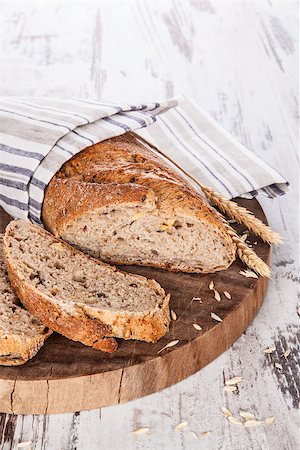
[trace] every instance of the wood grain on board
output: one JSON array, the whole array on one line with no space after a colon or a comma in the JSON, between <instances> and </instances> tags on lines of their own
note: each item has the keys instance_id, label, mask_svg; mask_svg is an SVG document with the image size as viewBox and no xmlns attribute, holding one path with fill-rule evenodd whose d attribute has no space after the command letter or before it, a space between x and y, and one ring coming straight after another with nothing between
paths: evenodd
<instances>
[{"instance_id":1,"label":"wood grain on board","mask_svg":"<svg viewBox=\"0 0 300 450\"><path fill-rule=\"evenodd\" d=\"M126 2L61 3L41 2L37 3L0 2L0 95L98 97L115 101L134 102L160 100L182 94L194 100L236 138L290 180L291 188L287 195L271 200L261 196L259 200L272 227L284 236L284 245L272 249L271 269L272 275L264 302L256 318L238 340L223 354L197 373L161 392L123 404L101 409L59 415L24 415L0 414L0 450L11 450L21 441L32 441L33 450L97 450L101 448L116 450L150 448L161 450L229 449L234 450L294 450L299 447L299 403L300 399L299 358L299 253L299 157L298 122L299 118L298 85L298 1L256 0L238 1L202 0L143 2L133 0ZM237 416L240 409L250 410L259 418L276 415L273 425L247 429L229 423L220 411L224 405ZM223 392L224 379L241 374L245 380L234 394ZM174 432L174 427L184 419L200 437L200 442L186 432ZM130 431L142 427L150 427L150 432L143 436L132 435ZM265 354L264 349L270 345L277 349L271 354ZM281 356L288 347L292 354L286 359ZM200 436L204 431L211 431L207 439ZM275 363L282 365L282 369L275 368Z\"/></svg>"},{"instance_id":2,"label":"wood grain on board","mask_svg":"<svg viewBox=\"0 0 300 450\"><path fill-rule=\"evenodd\" d=\"M267 278L248 278L239 273L246 268L239 259L228 270L213 274L193 274L175 273L147 267L121 266L123 270L134 272L155 280L171 295L170 308L175 312L177 319L172 321L169 332L155 344L149 344L144 342L119 340L119 346L116 352L109 354L98 351L67 339L55 333L47 341L35 357L24 365L16 367L0 367L0 411L18 414L42 414L70 412L97 408L125 402L159 391L184 379L204 367L231 346L253 320L263 300L267 285ZM269 263L270 247L254 236L248 240L256 243L255 252ZM253 211L255 215L266 222L263 212L257 201L237 199L238 203ZM9 217L0 209L1 232ZM221 301L216 300L214 293L209 287L211 280L221 297ZM159 353L162 348L174 340L179 340L178 344ZM222 322L211 318L211 312L221 318ZM203 330L197 330L192 324L199 324ZM237 225L238 233L245 227ZM232 298L225 297L224 292L228 292Z\"/></svg>"}]
</instances>

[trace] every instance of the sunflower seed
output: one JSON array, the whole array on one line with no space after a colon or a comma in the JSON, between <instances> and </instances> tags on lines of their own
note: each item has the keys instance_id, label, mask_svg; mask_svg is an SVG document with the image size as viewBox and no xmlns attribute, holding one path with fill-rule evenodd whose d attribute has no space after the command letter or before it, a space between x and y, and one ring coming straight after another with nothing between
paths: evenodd
<instances>
[{"instance_id":1,"label":"sunflower seed","mask_svg":"<svg viewBox=\"0 0 300 450\"><path fill-rule=\"evenodd\" d=\"M167 221L161 225L161 228L160 226L161 231L165 231L169 229L174 225L175 221L176 220L169 220Z\"/></svg>"},{"instance_id":2,"label":"sunflower seed","mask_svg":"<svg viewBox=\"0 0 300 450\"><path fill-rule=\"evenodd\" d=\"M180 423L174 428L175 431L179 431L185 429L187 427L188 423L187 421L184 421Z\"/></svg>"},{"instance_id":3,"label":"sunflower seed","mask_svg":"<svg viewBox=\"0 0 300 450\"><path fill-rule=\"evenodd\" d=\"M178 344L179 342L179 340L175 340L170 342L157 352L157 354L161 353L162 351L166 349L174 346Z\"/></svg>"},{"instance_id":4,"label":"sunflower seed","mask_svg":"<svg viewBox=\"0 0 300 450\"><path fill-rule=\"evenodd\" d=\"M279 369L282 370L283 368L281 364L277 363L275 363L274 366Z\"/></svg>"},{"instance_id":5,"label":"sunflower seed","mask_svg":"<svg viewBox=\"0 0 300 450\"><path fill-rule=\"evenodd\" d=\"M238 388L235 386L224 386L223 389L225 391L232 392L236 390Z\"/></svg>"},{"instance_id":6,"label":"sunflower seed","mask_svg":"<svg viewBox=\"0 0 300 450\"><path fill-rule=\"evenodd\" d=\"M232 415L231 411L226 408L227 407L222 407L221 409L225 417L227 417L232 416Z\"/></svg>"},{"instance_id":7,"label":"sunflower seed","mask_svg":"<svg viewBox=\"0 0 300 450\"><path fill-rule=\"evenodd\" d=\"M275 347L268 347L264 350L264 354L265 353L269 354L274 352L276 349Z\"/></svg>"},{"instance_id":8,"label":"sunflower seed","mask_svg":"<svg viewBox=\"0 0 300 450\"><path fill-rule=\"evenodd\" d=\"M214 282L212 281L210 281L209 286L209 290L213 290L214 288Z\"/></svg>"},{"instance_id":9,"label":"sunflower seed","mask_svg":"<svg viewBox=\"0 0 300 450\"><path fill-rule=\"evenodd\" d=\"M254 420L250 419L252 420L247 420L244 425L246 427L255 427L263 423L263 422L258 420Z\"/></svg>"},{"instance_id":10,"label":"sunflower seed","mask_svg":"<svg viewBox=\"0 0 300 450\"><path fill-rule=\"evenodd\" d=\"M226 298L231 299L231 294L229 292L225 291L223 292Z\"/></svg>"},{"instance_id":11,"label":"sunflower seed","mask_svg":"<svg viewBox=\"0 0 300 450\"><path fill-rule=\"evenodd\" d=\"M135 221L144 217L145 215L145 213L139 212L137 213L135 213L131 218L132 221Z\"/></svg>"},{"instance_id":12,"label":"sunflower seed","mask_svg":"<svg viewBox=\"0 0 300 450\"><path fill-rule=\"evenodd\" d=\"M192 301L200 301L198 302L203 303L200 297L194 297L193 296Z\"/></svg>"},{"instance_id":13,"label":"sunflower seed","mask_svg":"<svg viewBox=\"0 0 300 450\"><path fill-rule=\"evenodd\" d=\"M171 317L174 321L175 320L177 319L177 315L176 315L175 311L171 310Z\"/></svg>"},{"instance_id":14,"label":"sunflower seed","mask_svg":"<svg viewBox=\"0 0 300 450\"><path fill-rule=\"evenodd\" d=\"M272 417L269 417L265 419L265 423L270 424L272 424L275 420L276 417L274 416L270 416Z\"/></svg>"},{"instance_id":15,"label":"sunflower seed","mask_svg":"<svg viewBox=\"0 0 300 450\"><path fill-rule=\"evenodd\" d=\"M229 416L228 419L228 421L235 425L243 426L243 423L238 419L232 416Z\"/></svg>"},{"instance_id":16,"label":"sunflower seed","mask_svg":"<svg viewBox=\"0 0 300 450\"><path fill-rule=\"evenodd\" d=\"M211 313L211 318L219 322L223 322L223 319L222 319L216 314L212 312Z\"/></svg>"},{"instance_id":17,"label":"sunflower seed","mask_svg":"<svg viewBox=\"0 0 300 450\"><path fill-rule=\"evenodd\" d=\"M62 243L58 242L55 242L51 244L50 247L51 248L57 251L63 251L64 249L64 247Z\"/></svg>"},{"instance_id":18,"label":"sunflower seed","mask_svg":"<svg viewBox=\"0 0 300 450\"><path fill-rule=\"evenodd\" d=\"M146 427L142 427L144 428L140 428L131 432L131 434L140 435L145 434L150 432L150 429Z\"/></svg>"},{"instance_id":19,"label":"sunflower seed","mask_svg":"<svg viewBox=\"0 0 300 450\"><path fill-rule=\"evenodd\" d=\"M195 323L194 322L193 326L196 330L201 331L202 329L202 328L199 324Z\"/></svg>"},{"instance_id":20,"label":"sunflower seed","mask_svg":"<svg viewBox=\"0 0 300 450\"><path fill-rule=\"evenodd\" d=\"M219 293L219 292L214 289L214 296L216 300L220 302L221 301L221 297Z\"/></svg>"},{"instance_id":21,"label":"sunflower seed","mask_svg":"<svg viewBox=\"0 0 300 450\"><path fill-rule=\"evenodd\" d=\"M239 411L239 415L244 418L244 419L249 420L255 419L255 417L252 413L245 411Z\"/></svg>"},{"instance_id":22,"label":"sunflower seed","mask_svg":"<svg viewBox=\"0 0 300 450\"><path fill-rule=\"evenodd\" d=\"M289 349L285 350L285 352L280 356L284 356L286 358L290 355L291 351L292 350Z\"/></svg>"},{"instance_id":23,"label":"sunflower seed","mask_svg":"<svg viewBox=\"0 0 300 450\"><path fill-rule=\"evenodd\" d=\"M254 272L248 269L247 269L243 271L238 272L242 275L248 278L254 278L258 279L258 275Z\"/></svg>"},{"instance_id":24,"label":"sunflower seed","mask_svg":"<svg viewBox=\"0 0 300 450\"><path fill-rule=\"evenodd\" d=\"M236 385L238 383L243 381L243 377L241 376L236 376L230 379L225 380L225 385L229 386L232 385Z\"/></svg>"}]
</instances>

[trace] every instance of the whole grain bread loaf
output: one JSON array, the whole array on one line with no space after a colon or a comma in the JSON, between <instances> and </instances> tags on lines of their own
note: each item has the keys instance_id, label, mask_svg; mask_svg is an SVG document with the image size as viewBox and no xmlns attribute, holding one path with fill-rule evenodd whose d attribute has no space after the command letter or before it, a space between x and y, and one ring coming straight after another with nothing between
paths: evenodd
<instances>
[{"instance_id":1,"label":"whole grain bread loaf","mask_svg":"<svg viewBox=\"0 0 300 450\"><path fill-rule=\"evenodd\" d=\"M42 214L45 227L57 236L93 256L114 264L137 264L158 267L174 271L195 272L213 272L225 269L235 260L235 246L218 214L196 190L149 147L149 148L134 135L127 133L125 135L103 141L84 150L67 162L53 178L46 189Z\"/></svg>"},{"instance_id":2,"label":"whole grain bread loaf","mask_svg":"<svg viewBox=\"0 0 300 450\"><path fill-rule=\"evenodd\" d=\"M96 260L54 237L45 230L26 221L17 220L10 223L5 231L4 244L5 259L10 280L22 303L29 311L51 329L73 340L81 342L96 349L108 352L116 350L117 344L114 337L143 340L149 342L155 342L167 332L169 325L169 297L156 281L140 276L121 272L114 267Z\"/></svg>"},{"instance_id":3,"label":"whole grain bread loaf","mask_svg":"<svg viewBox=\"0 0 300 450\"><path fill-rule=\"evenodd\" d=\"M4 261L3 248L3 236L0 234L0 365L10 366L14 366L23 364L33 357L38 351L52 332L49 328L44 326L41 321L33 316L23 308L18 298L12 288L9 280Z\"/></svg>"}]
</instances>

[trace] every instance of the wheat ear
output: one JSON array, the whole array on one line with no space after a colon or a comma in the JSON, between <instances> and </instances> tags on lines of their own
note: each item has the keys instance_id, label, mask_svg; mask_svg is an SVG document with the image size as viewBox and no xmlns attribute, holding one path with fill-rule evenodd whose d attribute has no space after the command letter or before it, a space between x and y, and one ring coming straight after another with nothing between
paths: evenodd
<instances>
[{"instance_id":1,"label":"wheat ear","mask_svg":"<svg viewBox=\"0 0 300 450\"><path fill-rule=\"evenodd\" d=\"M226 229L232 240L237 246L237 253L242 262L243 262L251 269L261 276L269 278L271 274L269 266L243 241L230 226L221 215L222 221Z\"/></svg>"},{"instance_id":2,"label":"wheat ear","mask_svg":"<svg viewBox=\"0 0 300 450\"><path fill-rule=\"evenodd\" d=\"M140 136L133 133L133 134L144 142L152 147L161 154L172 162L177 167L197 184L208 199L221 211L230 218L235 220L239 223L245 225L248 229L252 231L264 241L268 243L277 245L283 242L280 235L262 222L260 219L256 218L252 212L230 200L220 194L211 188L208 187L199 182L182 168L174 161L155 146Z\"/></svg>"},{"instance_id":3,"label":"wheat ear","mask_svg":"<svg viewBox=\"0 0 300 450\"><path fill-rule=\"evenodd\" d=\"M249 268L253 270L260 275L264 277L270 277L270 269L268 265L259 257L256 254L253 250L249 248L245 242L241 239L227 222L224 217L220 213L220 216L226 228L228 233L237 247L237 253L239 257ZM157 147L142 137L132 131L131 134L146 144L151 147L167 159L172 163L188 177L191 179L200 187L205 195L204 189L208 189L182 168L179 164L174 161Z\"/></svg>"},{"instance_id":4,"label":"wheat ear","mask_svg":"<svg viewBox=\"0 0 300 450\"><path fill-rule=\"evenodd\" d=\"M252 212L241 206L223 196L212 189L199 183L200 187L207 198L221 211L227 216L232 219L236 220L238 223L243 224L250 230L254 232L258 236L260 236L262 240L270 244L278 244L282 243L282 239L280 235L262 222L262 221L254 216Z\"/></svg>"}]
</instances>

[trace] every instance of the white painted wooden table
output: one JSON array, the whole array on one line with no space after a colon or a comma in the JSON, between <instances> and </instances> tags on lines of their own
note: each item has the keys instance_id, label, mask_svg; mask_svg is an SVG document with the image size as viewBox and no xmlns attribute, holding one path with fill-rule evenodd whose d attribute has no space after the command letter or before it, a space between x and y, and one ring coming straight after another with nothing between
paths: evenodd
<instances>
[{"instance_id":1,"label":"white painted wooden table","mask_svg":"<svg viewBox=\"0 0 300 450\"><path fill-rule=\"evenodd\" d=\"M297 107L298 46L297 39L297 2L271 0L249 1L186 0L179 2L160 1L152 2L0 2L0 95L34 95L99 97L130 102L161 99L183 94L194 99L236 137L276 168L291 181L291 191L286 196L273 200L261 199L272 226L285 237L284 245L274 250L272 261L273 277L263 306L254 322L233 347L199 373L165 391L126 404L94 411L52 416L18 416L0 415L0 447L4 450L15 448L19 441L32 441L34 450L165 449L296 450L299 446L299 358L299 318L296 307L300 305L299 282L299 241ZM247 429L230 424L220 412L224 405L236 415L240 409L251 411L260 418L276 415L273 425ZM245 380L236 393L225 393L222 389L224 378L242 374ZM183 420L189 421L189 428L200 436L200 441L195 439L187 432L174 432L174 427ZM129 432L140 427L150 427L150 435L134 436ZM275 345L276 351L270 355L263 353L264 348ZM287 347L293 351L286 360L280 356ZM283 370L274 367L275 361L283 365ZM208 438L200 435L207 431L211 432Z\"/></svg>"}]
</instances>

